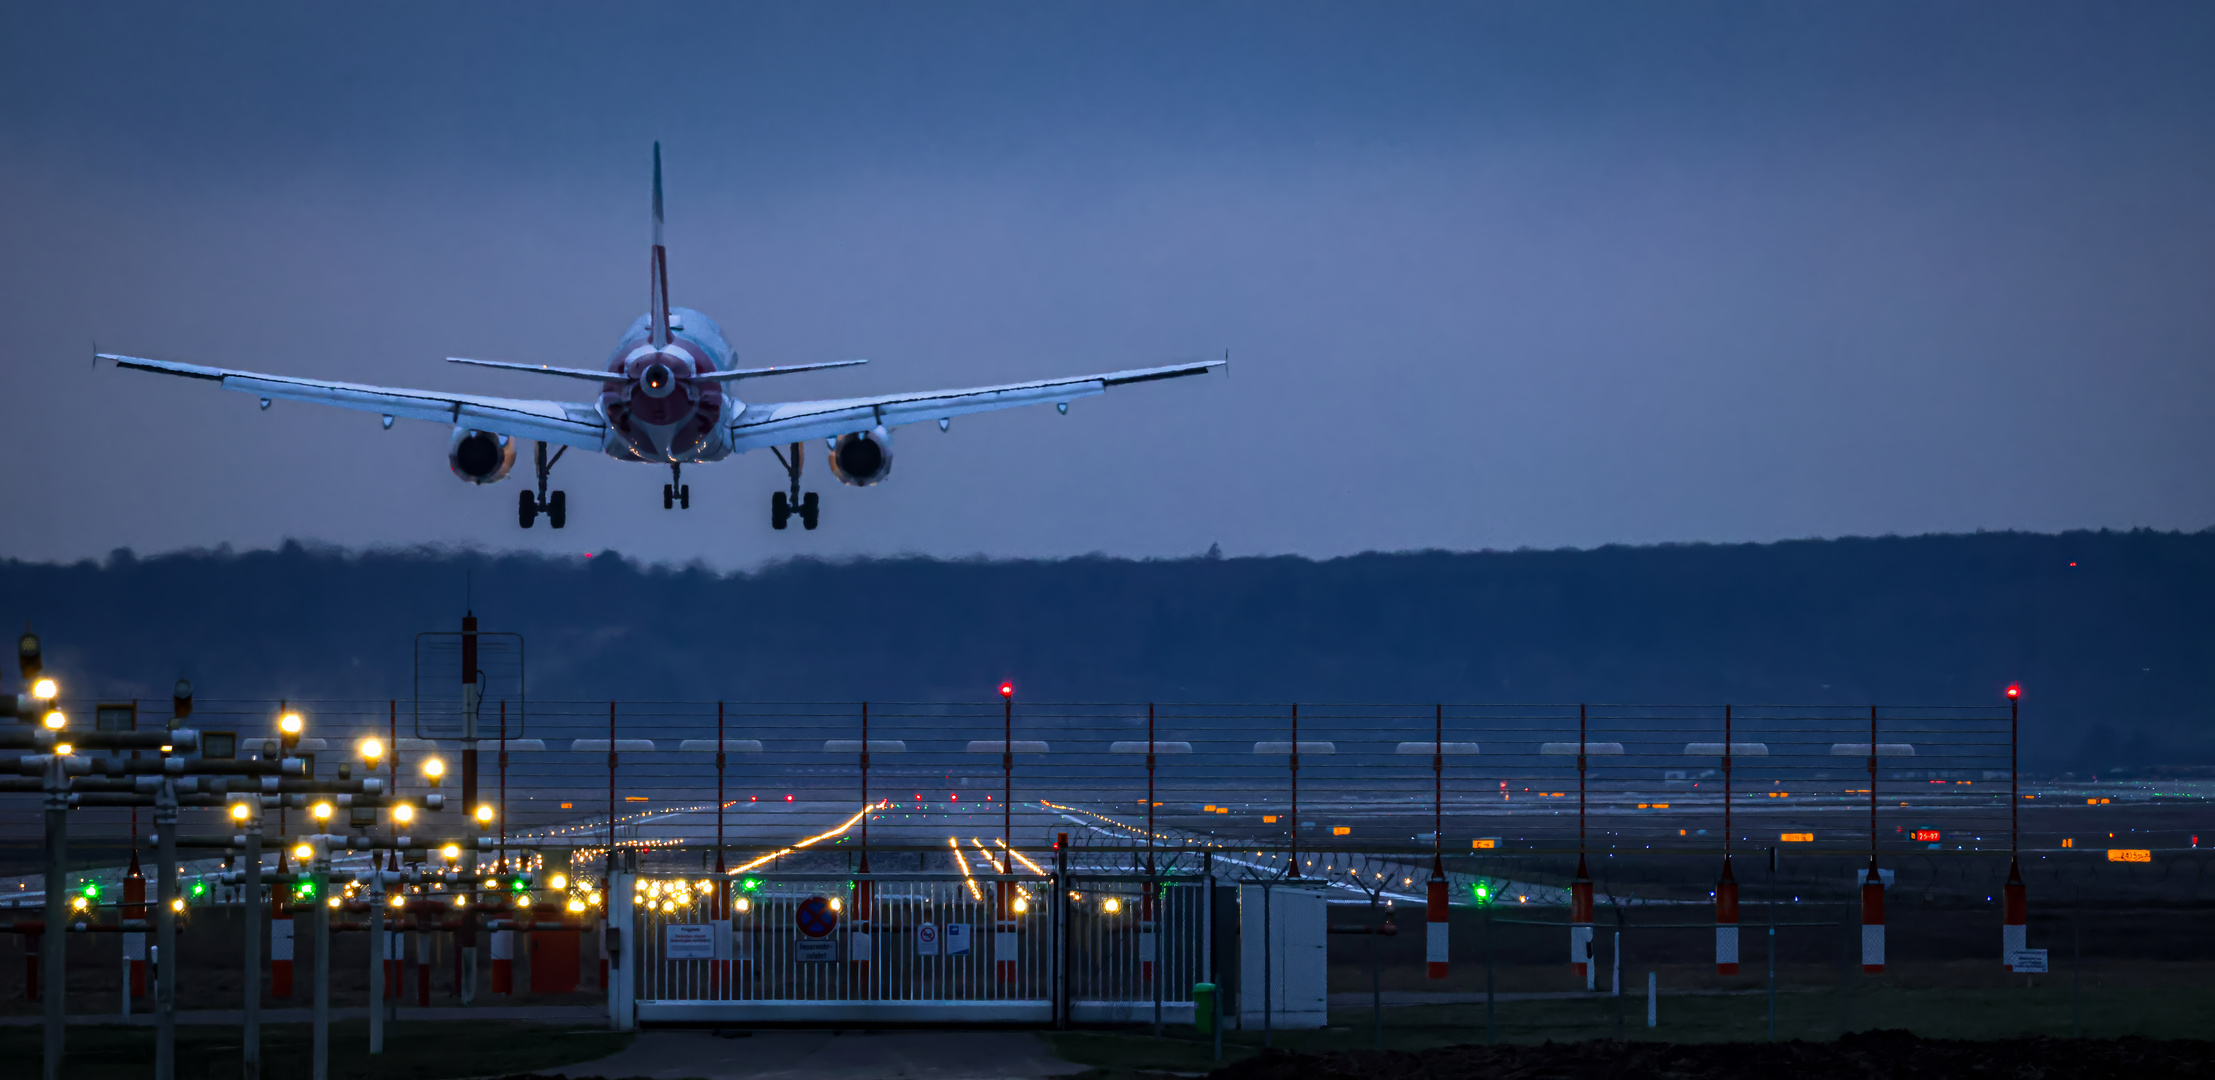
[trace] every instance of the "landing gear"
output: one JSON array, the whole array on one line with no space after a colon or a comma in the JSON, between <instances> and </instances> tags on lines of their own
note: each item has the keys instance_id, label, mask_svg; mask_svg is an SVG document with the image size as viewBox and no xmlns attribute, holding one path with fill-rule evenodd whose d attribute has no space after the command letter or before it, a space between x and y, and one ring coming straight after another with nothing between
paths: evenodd
<instances>
[{"instance_id":1,"label":"landing gear","mask_svg":"<svg viewBox=\"0 0 2215 1080\"><path fill-rule=\"evenodd\" d=\"M801 472L804 461L803 444L796 442L789 445L790 459L773 447L772 452L786 468L790 486L789 495L785 492L773 493L771 505L771 522L773 529L784 530L794 513L800 516L804 529L812 531L817 528L819 517L819 504L817 494L812 492L802 494L799 489Z\"/></svg>"},{"instance_id":2,"label":"landing gear","mask_svg":"<svg viewBox=\"0 0 2215 1080\"><path fill-rule=\"evenodd\" d=\"M664 509L682 508L689 509L689 486L681 483L681 464L671 463L673 483L664 485L663 495Z\"/></svg>"},{"instance_id":3,"label":"landing gear","mask_svg":"<svg viewBox=\"0 0 2215 1080\"><path fill-rule=\"evenodd\" d=\"M566 523L565 492L555 490L549 495L547 488L552 466L566 451L566 446L559 449L549 458L545 442L536 442L534 461L536 476L536 493L527 490L518 493L518 520L522 528L531 528L540 512L545 514L552 529L563 529Z\"/></svg>"}]
</instances>

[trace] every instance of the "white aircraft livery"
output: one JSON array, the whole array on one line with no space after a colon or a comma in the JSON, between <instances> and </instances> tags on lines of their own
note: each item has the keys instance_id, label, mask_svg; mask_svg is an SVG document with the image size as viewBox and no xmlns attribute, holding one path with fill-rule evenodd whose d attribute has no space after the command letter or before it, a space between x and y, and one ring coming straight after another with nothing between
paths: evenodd
<instances>
[{"instance_id":1,"label":"white aircraft livery","mask_svg":"<svg viewBox=\"0 0 2215 1080\"><path fill-rule=\"evenodd\" d=\"M1213 360L994 386L840 399L770 403L740 401L736 393L742 380L862 364L865 360L750 368L734 367L732 349L717 322L694 310L669 306L659 147L654 152L650 309L631 326L601 369L448 358L452 362L599 383L597 399L585 402L490 397L334 382L103 353L119 367L219 382L225 388L256 395L265 411L274 399L314 402L381 414L386 429L398 418L453 424L448 463L456 476L472 484L496 483L512 471L522 442L535 442L536 491L518 492L518 521L528 529L542 513L556 530L566 525L566 495L547 490L551 467L571 447L599 451L620 460L668 465L672 481L663 486L663 508L689 507L689 487L681 479L684 464L710 462L757 448L769 448L786 468L790 488L771 497L771 524L781 531L795 515L810 531L818 526L819 498L799 489L805 439L826 439L830 469L843 484L866 487L884 481L893 465L890 428L933 419L945 431L953 416L1051 402L1065 413L1070 400L1134 383L1204 374L1228 361Z\"/></svg>"}]
</instances>

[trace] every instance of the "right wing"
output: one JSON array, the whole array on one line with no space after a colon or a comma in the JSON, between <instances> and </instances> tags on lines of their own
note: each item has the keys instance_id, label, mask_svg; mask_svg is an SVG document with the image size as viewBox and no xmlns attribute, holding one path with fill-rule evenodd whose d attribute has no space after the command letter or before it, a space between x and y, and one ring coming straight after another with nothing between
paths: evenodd
<instances>
[{"instance_id":1,"label":"right wing","mask_svg":"<svg viewBox=\"0 0 2215 1080\"><path fill-rule=\"evenodd\" d=\"M1108 387L1202 374L1227 363L1219 360L987 387L805 402L751 404L729 425L733 452L817 438L824 438L921 421L949 419L953 416L1050 402L1062 405L1075 398L1102 394Z\"/></svg>"},{"instance_id":2,"label":"right wing","mask_svg":"<svg viewBox=\"0 0 2215 1080\"><path fill-rule=\"evenodd\" d=\"M595 408L588 404L502 398L393 388L283 376L111 354L95 354L124 368L219 382L225 388L268 398L318 403L398 417L462 425L507 436L600 451L605 448L606 424Z\"/></svg>"}]
</instances>

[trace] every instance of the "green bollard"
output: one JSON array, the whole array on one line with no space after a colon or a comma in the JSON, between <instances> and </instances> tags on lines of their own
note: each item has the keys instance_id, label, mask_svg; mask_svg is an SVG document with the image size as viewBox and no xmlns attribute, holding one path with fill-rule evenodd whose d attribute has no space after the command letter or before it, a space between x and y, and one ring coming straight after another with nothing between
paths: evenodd
<instances>
[{"instance_id":1,"label":"green bollard","mask_svg":"<svg viewBox=\"0 0 2215 1080\"><path fill-rule=\"evenodd\" d=\"M1211 983L1201 982L1193 986L1194 1016L1194 1025L1196 1032L1203 1035L1213 1033L1216 1025L1216 986Z\"/></svg>"}]
</instances>

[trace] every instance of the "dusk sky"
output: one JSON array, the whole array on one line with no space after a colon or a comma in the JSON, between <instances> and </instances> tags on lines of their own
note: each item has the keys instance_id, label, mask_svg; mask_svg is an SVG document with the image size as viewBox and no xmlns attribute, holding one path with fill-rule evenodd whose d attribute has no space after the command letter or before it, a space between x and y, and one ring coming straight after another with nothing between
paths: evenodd
<instances>
[{"instance_id":1,"label":"dusk sky","mask_svg":"<svg viewBox=\"0 0 2215 1080\"><path fill-rule=\"evenodd\" d=\"M9 5L0 9L0 378L9 462L0 555L45 560L301 538L350 546L440 544L631 555L736 568L797 554L1184 555L1535 547L2007 529L2215 526L2215 8L2205 4L1116 3L890 5ZM397 386L587 400L588 384L445 365L447 355L597 367L646 302L649 148L665 145L672 299L719 318L747 365L868 357L866 368L744 383L749 401L837 397L1102 371L1231 353L1230 375L1117 389L1098 399L899 429L887 484L844 489L810 456L823 528L772 532L766 506L784 475L766 453L688 470L693 510L661 510L663 471L571 451L554 475L571 500L569 528L517 530L513 494L528 472L476 489L448 473L446 427L279 401L89 363L91 349Z\"/></svg>"}]
</instances>

